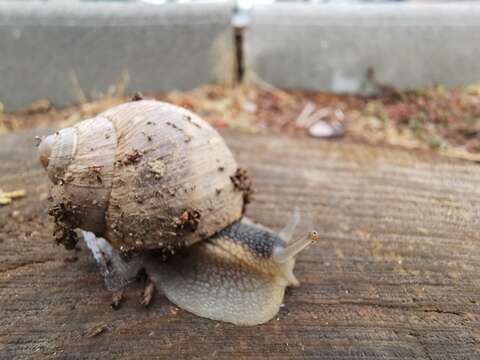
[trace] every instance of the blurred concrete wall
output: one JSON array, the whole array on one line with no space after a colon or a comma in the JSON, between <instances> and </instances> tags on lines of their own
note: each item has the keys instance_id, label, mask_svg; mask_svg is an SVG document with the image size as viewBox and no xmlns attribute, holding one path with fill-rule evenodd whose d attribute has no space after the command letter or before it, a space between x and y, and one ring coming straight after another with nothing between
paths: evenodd
<instances>
[{"instance_id":1,"label":"blurred concrete wall","mask_svg":"<svg viewBox=\"0 0 480 360\"><path fill-rule=\"evenodd\" d=\"M404 4L327 5L281 4L270 6L254 6L251 23L246 33L245 52L247 68L249 72L278 87L291 88L322 89L343 92L372 92L380 84L394 86L401 89L424 87L437 83L448 85L462 85L480 80L480 6L476 4Z\"/></svg>"},{"instance_id":2,"label":"blurred concrete wall","mask_svg":"<svg viewBox=\"0 0 480 360\"><path fill-rule=\"evenodd\" d=\"M228 3L220 4L173 4L158 6L145 4L81 3L0 2L0 100L8 110L17 110L42 97L48 97L56 106L65 105L78 100L82 92L87 96L97 92L106 92L111 85L126 86L129 91L188 89L210 81L230 81L234 73L234 51L231 24L232 5Z\"/></svg>"},{"instance_id":3,"label":"blurred concrete wall","mask_svg":"<svg viewBox=\"0 0 480 360\"><path fill-rule=\"evenodd\" d=\"M340 92L371 93L383 85L404 89L424 87L438 83L452 86L480 81L480 3L424 4L409 3L381 4L282 4L258 5L247 11L242 51L235 48L232 23L233 2L215 3L148 5L139 3L43 2L18 2L0 1L0 100L8 111L19 110L39 98L48 97L54 105L61 106L111 90L113 84L130 92L188 89L213 81L232 83L237 76L236 57L240 53L247 79L259 78L278 87L329 90Z\"/></svg>"}]
</instances>

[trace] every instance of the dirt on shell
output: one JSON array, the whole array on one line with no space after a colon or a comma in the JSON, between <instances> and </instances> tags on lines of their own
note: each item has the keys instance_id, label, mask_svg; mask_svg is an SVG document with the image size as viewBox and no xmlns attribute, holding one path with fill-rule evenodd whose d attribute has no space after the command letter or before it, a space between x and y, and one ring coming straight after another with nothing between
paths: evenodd
<instances>
[{"instance_id":1,"label":"dirt on shell","mask_svg":"<svg viewBox=\"0 0 480 360\"><path fill-rule=\"evenodd\" d=\"M86 175L95 182L97 182L101 184L103 182L102 175L101 177L103 166L90 166L88 169L88 175Z\"/></svg>"},{"instance_id":2,"label":"dirt on shell","mask_svg":"<svg viewBox=\"0 0 480 360\"><path fill-rule=\"evenodd\" d=\"M186 209L174 220L176 228L180 230L192 232L196 231L200 222L201 214L198 210L192 209Z\"/></svg>"},{"instance_id":3,"label":"dirt on shell","mask_svg":"<svg viewBox=\"0 0 480 360\"><path fill-rule=\"evenodd\" d=\"M132 101L140 101L145 99L145 98L141 92L135 92L132 97L131 100Z\"/></svg>"},{"instance_id":4,"label":"dirt on shell","mask_svg":"<svg viewBox=\"0 0 480 360\"><path fill-rule=\"evenodd\" d=\"M154 174L154 178L158 179L162 178L165 174L166 170L166 166L164 162L162 160L158 159L156 160L152 160L147 163L149 171Z\"/></svg>"},{"instance_id":5,"label":"dirt on shell","mask_svg":"<svg viewBox=\"0 0 480 360\"><path fill-rule=\"evenodd\" d=\"M252 182L248 174L247 170L242 168L238 168L233 176L229 176L235 188L243 193L243 199L244 201L242 213L244 213L246 206L251 202L252 198L254 192Z\"/></svg>"},{"instance_id":6,"label":"dirt on shell","mask_svg":"<svg viewBox=\"0 0 480 360\"><path fill-rule=\"evenodd\" d=\"M133 150L126 154L124 158L119 160L119 163L124 165L128 165L133 164L139 162L141 157L142 157L142 153L135 149L133 149Z\"/></svg>"},{"instance_id":7,"label":"dirt on shell","mask_svg":"<svg viewBox=\"0 0 480 360\"><path fill-rule=\"evenodd\" d=\"M79 218L77 209L69 201L64 203L59 203L54 205L49 209L48 214L54 218L54 228L53 235L56 243L63 245L66 249L70 250L74 249L78 241L78 236L73 229L79 226L78 219Z\"/></svg>"}]
</instances>

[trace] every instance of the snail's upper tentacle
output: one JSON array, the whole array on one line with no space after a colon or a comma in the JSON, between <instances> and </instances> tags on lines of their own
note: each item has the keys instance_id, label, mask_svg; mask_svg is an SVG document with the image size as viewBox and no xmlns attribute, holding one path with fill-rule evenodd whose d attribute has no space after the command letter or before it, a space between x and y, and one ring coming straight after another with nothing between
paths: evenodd
<instances>
[{"instance_id":1,"label":"snail's upper tentacle","mask_svg":"<svg viewBox=\"0 0 480 360\"><path fill-rule=\"evenodd\" d=\"M289 243L293 237L296 228L300 222L300 213L298 207L295 207L294 211L289 221L285 226L279 233L279 237L283 239L286 243Z\"/></svg>"}]
</instances>

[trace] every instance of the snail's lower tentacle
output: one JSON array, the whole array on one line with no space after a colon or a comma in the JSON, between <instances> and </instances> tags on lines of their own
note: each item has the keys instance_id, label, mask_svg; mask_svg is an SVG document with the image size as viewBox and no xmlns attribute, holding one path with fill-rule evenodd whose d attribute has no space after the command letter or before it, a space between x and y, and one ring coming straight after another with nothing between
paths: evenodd
<instances>
[{"instance_id":1,"label":"snail's lower tentacle","mask_svg":"<svg viewBox=\"0 0 480 360\"><path fill-rule=\"evenodd\" d=\"M143 256L140 254L134 254L127 260L122 258L121 254L110 245L104 238L97 237L92 232L82 231L83 237L86 244L100 268L100 270L104 278L105 284L108 290L114 291L118 291L136 279L140 270L143 266Z\"/></svg>"}]
</instances>

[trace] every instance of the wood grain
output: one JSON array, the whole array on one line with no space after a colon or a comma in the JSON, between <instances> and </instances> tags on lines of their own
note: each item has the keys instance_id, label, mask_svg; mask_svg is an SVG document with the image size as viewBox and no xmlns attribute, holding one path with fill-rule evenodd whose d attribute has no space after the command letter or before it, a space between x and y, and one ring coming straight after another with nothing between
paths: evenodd
<instances>
[{"instance_id":1,"label":"wood grain","mask_svg":"<svg viewBox=\"0 0 480 360\"><path fill-rule=\"evenodd\" d=\"M127 299L119 311L110 310L111 295L104 290L102 280L89 254L84 250L76 254L79 260L73 263L64 260L73 254L55 246L51 239L52 224L46 213L47 180L34 157L33 132L0 136L0 188L7 190L27 188L27 197L0 209L0 358L102 358L216 358L407 359L480 359L480 185L480 167L471 163L448 160L427 154L341 143L230 133L224 135L240 162L253 176L257 191L247 213L252 219L279 230L288 219L295 206L299 207L303 220L299 234L315 226L322 236L321 243L299 256L296 270L302 286L287 291L284 306L276 319L257 327L240 327L199 318L175 307L159 294L150 309L139 306L140 287L135 285L126 293Z\"/></svg>"}]
</instances>

